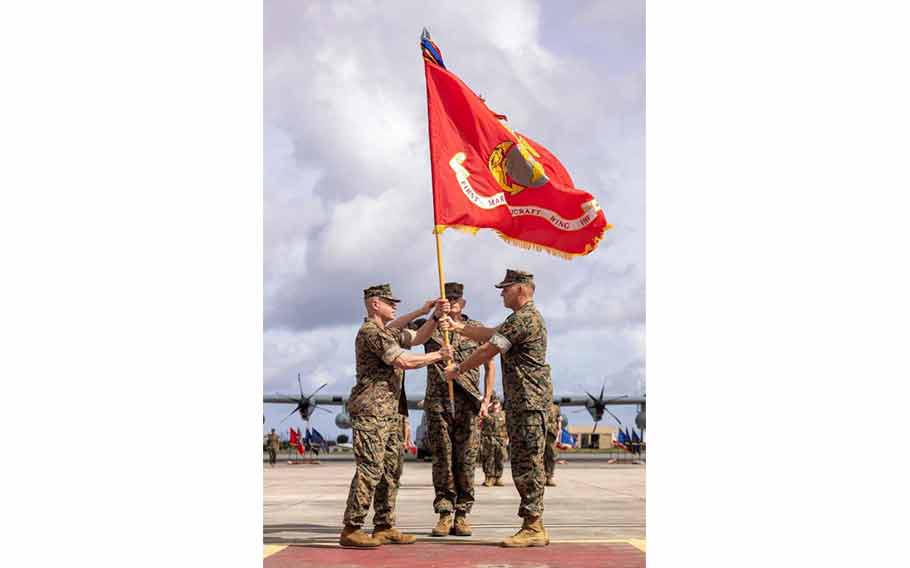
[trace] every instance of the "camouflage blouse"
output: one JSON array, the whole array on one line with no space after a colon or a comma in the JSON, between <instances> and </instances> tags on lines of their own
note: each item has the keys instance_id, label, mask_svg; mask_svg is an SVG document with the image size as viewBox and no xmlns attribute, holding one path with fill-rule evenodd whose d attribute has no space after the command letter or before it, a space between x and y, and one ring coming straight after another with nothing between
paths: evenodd
<instances>
[{"instance_id":1,"label":"camouflage blouse","mask_svg":"<svg viewBox=\"0 0 910 568\"><path fill-rule=\"evenodd\" d=\"M448 399L448 387L443 373L444 365L440 364L434 364L427 367L427 379L424 408L431 411L441 412L445 410ZM460 375L456 380L457 388L461 388L472 398L476 400L477 411L483 396L479 388L480 376L480 368L475 368ZM477 348L479 344L471 339L452 332L450 336L450 342L454 349L454 357L456 362L460 363L467 359ZM425 353L437 352L444 342L441 333L437 328L424 345ZM483 324L464 315L464 324L477 326ZM411 329L419 329L426 320L422 318L410 324Z\"/></svg>"},{"instance_id":2,"label":"camouflage blouse","mask_svg":"<svg viewBox=\"0 0 910 568\"><path fill-rule=\"evenodd\" d=\"M404 390L404 371L393 367L392 363L405 349L409 348L416 334L409 329L399 330L382 327L366 318L355 339L356 382L351 391L347 406L349 414L353 417L369 416L382 417L393 415L396 411L400 414L407 415L406 396Z\"/></svg>"},{"instance_id":3,"label":"camouflage blouse","mask_svg":"<svg viewBox=\"0 0 910 568\"><path fill-rule=\"evenodd\" d=\"M532 301L530 301L514 312L499 326L490 341L500 349L501 354L504 397L504 409L515 412L530 410L539 410L548 412L553 399L553 390L551 378L550 367L546 362L547 332L543 318Z\"/></svg>"}]
</instances>

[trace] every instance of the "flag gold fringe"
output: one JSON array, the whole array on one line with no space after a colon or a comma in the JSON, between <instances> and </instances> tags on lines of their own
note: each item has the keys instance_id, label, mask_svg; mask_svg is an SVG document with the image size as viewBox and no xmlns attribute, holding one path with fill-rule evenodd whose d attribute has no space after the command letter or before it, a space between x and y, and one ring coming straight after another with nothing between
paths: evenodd
<instances>
[{"instance_id":1,"label":"flag gold fringe","mask_svg":"<svg viewBox=\"0 0 910 568\"><path fill-rule=\"evenodd\" d=\"M447 229L453 229L469 234L473 236L478 232L480 228L471 226L461 225L436 225L434 229L434 234L441 234Z\"/></svg>"},{"instance_id":2,"label":"flag gold fringe","mask_svg":"<svg viewBox=\"0 0 910 568\"><path fill-rule=\"evenodd\" d=\"M540 244L514 238L506 235L499 231L494 229L501 240L513 246L527 250L531 250L539 252L544 252L567 260L571 260L576 257L588 255L596 249L603 237L605 232L614 226L607 223L599 235L595 236L594 241L586 245L584 252L578 253L570 253ZM447 229L455 229L473 235L477 233L480 228L476 227L460 225L436 225L434 229L434 234L440 234Z\"/></svg>"}]
</instances>

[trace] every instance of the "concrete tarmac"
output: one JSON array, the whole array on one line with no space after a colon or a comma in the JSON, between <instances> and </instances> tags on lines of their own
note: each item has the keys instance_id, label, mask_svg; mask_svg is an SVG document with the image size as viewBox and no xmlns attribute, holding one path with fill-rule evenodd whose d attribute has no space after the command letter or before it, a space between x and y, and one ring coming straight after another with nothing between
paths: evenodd
<instances>
[{"instance_id":1,"label":"concrete tarmac","mask_svg":"<svg viewBox=\"0 0 910 568\"><path fill-rule=\"evenodd\" d=\"M582 552L585 546L607 546L597 554L625 554L636 566L639 559L627 556L628 550L638 555L643 565L645 544L645 466L640 464L608 464L602 461L584 460L558 465L556 472L557 487L546 487L544 521L551 540L551 549ZM354 462L332 460L314 464L264 466L264 537L267 557L289 545L293 547L337 547L348 490L354 471ZM380 548L401 551L424 545L487 545L491 547L520 528L521 520L517 515L519 497L512 482L509 464L505 464L503 479L505 487L483 487L483 470L477 467L475 478L475 504L469 519L473 527L472 537L431 537L430 532L438 517L431 506L434 498L430 462L408 461L404 466L397 504L397 527L404 532L418 536L418 543L405 547L386 546ZM298 548L275 556L273 563L306 552ZM365 552L338 548L337 553L360 554L363 559ZM486 556L509 550L489 548ZM372 511L364 529L372 531Z\"/></svg>"}]
</instances>

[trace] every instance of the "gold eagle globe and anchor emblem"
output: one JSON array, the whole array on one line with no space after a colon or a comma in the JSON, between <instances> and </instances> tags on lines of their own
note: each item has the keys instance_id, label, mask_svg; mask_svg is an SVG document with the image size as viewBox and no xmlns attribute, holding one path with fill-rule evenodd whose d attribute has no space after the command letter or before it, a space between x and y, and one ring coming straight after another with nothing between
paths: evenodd
<instances>
[{"instance_id":1,"label":"gold eagle globe and anchor emblem","mask_svg":"<svg viewBox=\"0 0 910 568\"><path fill-rule=\"evenodd\" d=\"M525 140L519 135L513 132L517 141L507 141L499 143L488 158L488 168L494 178L502 189L512 195L516 195L525 189L539 187L548 182L543 166L535 159L540 157L539 153Z\"/></svg>"}]
</instances>

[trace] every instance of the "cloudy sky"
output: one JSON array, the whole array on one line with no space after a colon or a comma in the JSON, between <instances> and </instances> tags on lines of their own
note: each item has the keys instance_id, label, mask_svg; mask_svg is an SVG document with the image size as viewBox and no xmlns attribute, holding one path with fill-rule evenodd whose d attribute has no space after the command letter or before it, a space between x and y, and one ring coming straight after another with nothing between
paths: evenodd
<instances>
[{"instance_id":1,"label":"cloudy sky","mask_svg":"<svg viewBox=\"0 0 910 568\"><path fill-rule=\"evenodd\" d=\"M493 326L509 315L493 286L510 266L533 272L538 286L536 300L549 329L549 357L556 392L581 394L583 390L635 395L645 390L644 150L645 96L644 1L602 1L551 3L525 1L477 2L317 2L271 1L264 4L264 392L295 393L298 371L307 392L328 382L322 393L347 394L354 383L353 341L363 316L362 288L389 281L402 301L399 314L438 294L428 154L425 89L418 35L427 26L443 54L447 67L486 100L491 109L508 116L510 125L546 146L567 167L577 185L596 196L613 228L593 254L570 261L505 245L489 230L470 236L452 231L442 235L446 279L465 282L466 314ZM408 372L405 385L410 396L424 393L425 370ZM266 428L273 427L292 407L265 404ZM337 434L332 414L316 412L312 424L328 435ZM568 414L571 423L591 423L587 413ZM635 413L630 409L617 412L627 425ZM298 416L283 425L301 425Z\"/></svg>"}]
</instances>

